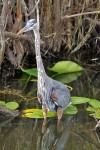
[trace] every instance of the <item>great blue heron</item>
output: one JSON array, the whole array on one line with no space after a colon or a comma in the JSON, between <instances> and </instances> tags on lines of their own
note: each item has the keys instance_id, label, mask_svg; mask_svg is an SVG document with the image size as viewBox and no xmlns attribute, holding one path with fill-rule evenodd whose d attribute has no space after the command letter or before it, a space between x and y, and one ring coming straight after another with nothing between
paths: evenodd
<instances>
[{"instance_id":1,"label":"great blue heron","mask_svg":"<svg viewBox=\"0 0 100 150\"><path fill-rule=\"evenodd\" d=\"M37 92L38 100L42 105L42 109L44 118L45 120L47 116L47 111L56 111L57 113L58 120L60 120L62 117L63 112L71 102L71 98L70 93L68 89L64 84L59 82L55 80L54 80L48 76L47 75L44 68L41 56L40 49L40 35L38 27L38 25L35 19L31 19L27 22L26 26L19 31L18 34L24 33L28 31L33 30L35 35L35 45L36 59L37 63L38 77L38 88Z\"/></svg>"}]
</instances>

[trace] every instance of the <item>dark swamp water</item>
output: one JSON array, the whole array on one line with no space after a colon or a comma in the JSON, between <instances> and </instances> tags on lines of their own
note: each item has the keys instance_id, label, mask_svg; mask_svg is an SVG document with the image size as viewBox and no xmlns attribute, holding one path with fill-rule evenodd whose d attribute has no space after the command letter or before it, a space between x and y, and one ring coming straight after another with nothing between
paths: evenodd
<instances>
[{"instance_id":1,"label":"dark swamp water","mask_svg":"<svg viewBox=\"0 0 100 150\"><path fill-rule=\"evenodd\" d=\"M4 119L2 116L0 119L0 150L99 150L100 148L100 131L98 130L94 130L95 124L96 126L96 121L91 117L84 110L87 106L87 104L85 104L77 107L79 107L79 112L75 115L71 116L69 115L63 116L62 122L58 123L56 118L51 118L47 119L47 124L43 123L43 119L35 119L21 118L17 118L13 119L9 118ZM85 97L94 98L100 100L100 73L92 72L85 71L78 79L74 81L69 84L67 84L74 88L72 92L71 90L71 95L74 96L81 96ZM22 90L26 88L26 95L29 90L33 88L34 88L33 83L31 83L25 87L20 80L13 79L11 80L6 81L6 77L4 81L3 79L1 82L0 88L3 89L4 87L17 90ZM13 101L13 100L20 101L21 97L20 97L13 95L4 94L0 94L0 100ZM35 107L36 105L37 104L33 104L32 105L33 101L32 101L25 103L25 105L23 108L23 103L21 104L20 102L21 108L22 109L23 109L27 107ZM35 92L32 96L36 96Z\"/></svg>"}]
</instances>

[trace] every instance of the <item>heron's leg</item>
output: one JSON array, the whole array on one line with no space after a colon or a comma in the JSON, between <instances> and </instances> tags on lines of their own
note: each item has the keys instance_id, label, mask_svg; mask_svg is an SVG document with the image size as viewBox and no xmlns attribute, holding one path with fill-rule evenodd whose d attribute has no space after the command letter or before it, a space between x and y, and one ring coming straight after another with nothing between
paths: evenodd
<instances>
[{"instance_id":1,"label":"heron's leg","mask_svg":"<svg viewBox=\"0 0 100 150\"><path fill-rule=\"evenodd\" d=\"M42 133L44 133L47 129L47 121L48 120L44 119L42 125Z\"/></svg>"},{"instance_id":2,"label":"heron's leg","mask_svg":"<svg viewBox=\"0 0 100 150\"><path fill-rule=\"evenodd\" d=\"M57 132L58 134L62 133L63 129L63 124L61 120L61 119L57 121Z\"/></svg>"},{"instance_id":3,"label":"heron's leg","mask_svg":"<svg viewBox=\"0 0 100 150\"><path fill-rule=\"evenodd\" d=\"M47 115L47 110L42 104L42 108L43 114L44 119L46 119Z\"/></svg>"},{"instance_id":4,"label":"heron's leg","mask_svg":"<svg viewBox=\"0 0 100 150\"><path fill-rule=\"evenodd\" d=\"M57 115L59 121L61 119L63 114L63 110L62 107L58 107L57 110Z\"/></svg>"}]
</instances>

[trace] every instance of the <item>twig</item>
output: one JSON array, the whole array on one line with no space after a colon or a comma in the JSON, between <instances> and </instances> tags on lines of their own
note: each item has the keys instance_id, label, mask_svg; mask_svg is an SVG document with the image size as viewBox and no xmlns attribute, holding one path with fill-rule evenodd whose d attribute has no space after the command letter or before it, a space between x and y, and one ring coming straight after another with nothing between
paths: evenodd
<instances>
[{"instance_id":1,"label":"twig","mask_svg":"<svg viewBox=\"0 0 100 150\"><path fill-rule=\"evenodd\" d=\"M71 54L75 53L76 52L83 46L90 36L94 28L95 27L90 27L86 35L83 39L78 45L79 46L76 46L74 50L72 50Z\"/></svg>"},{"instance_id":2,"label":"twig","mask_svg":"<svg viewBox=\"0 0 100 150\"><path fill-rule=\"evenodd\" d=\"M12 116L7 120L2 122L4 123L0 123L0 128L1 128L7 124L8 123L16 117Z\"/></svg>"},{"instance_id":3,"label":"twig","mask_svg":"<svg viewBox=\"0 0 100 150\"><path fill-rule=\"evenodd\" d=\"M100 11L94 11L92 12L87 12L76 14L70 15L66 15L63 17L62 18L62 19L69 18L76 17L84 15L95 14L99 14L100 12Z\"/></svg>"},{"instance_id":4,"label":"twig","mask_svg":"<svg viewBox=\"0 0 100 150\"><path fill-rule=\"evenodd\" d=\"M37 7L40 1L41 0L38 0L35 6L32 11L28 14L26 15L29 16L34 12L34 11Z\"/></svg>"},{"instance_id":5,"label":"twig","mask_svg":"<svg viewBox=\"0 0 100 150\"><path fill-rule=\"evenodd\" d=\"M99 120L96 125L95 127L97 130L98 126L100 129L100 120Z\"/></svg>"},{"instance_id":6,"label":"twig","mask_svg":"<svg viewBox=\"0 0 100 150\"><path fill-rule=\"evenodd\" d=\"M28 9L24 0L21 0L21 2L25 15L25 20L27 23L28 19Z\"/></svg>"},{"instance_id":7,"label":"twig","mask_svg":"<svg viewBox=\"0 0 100 150\"><path fill-rule=\"evenodd\" d=\"M0 89L0 94L4 94L15 95L24 99L25 100L26 100L28 99L24 96L18 91L16 90L6 89L1 91Z\"/></svg>"}]
</instances>

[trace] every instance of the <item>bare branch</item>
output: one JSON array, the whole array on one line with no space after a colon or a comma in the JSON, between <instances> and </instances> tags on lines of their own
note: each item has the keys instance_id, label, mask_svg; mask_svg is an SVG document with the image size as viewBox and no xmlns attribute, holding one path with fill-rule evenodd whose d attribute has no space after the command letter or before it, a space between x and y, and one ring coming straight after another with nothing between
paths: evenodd
<instances>
[{"instance_id":1,"label":"bare branch","mask_svg":"<svg viewBox=\"0 0 100 150\"><path fill-rule=\"evenodd\" d=\"M37 7L40 1L41 0L38 0L34 8L33 9L27 16L30 16L34 11Z\"/></svg>"},{"instance_id":2,"label":"bare branch","mask_svg":"<svg viewBox=\"0 0 100 150\"><path fill-rule=\"evenodd\" d=\"M69 18L76 17L84 15L95 14L100 14L100 11L94 11L90 12L86 12L77 14L70 15L66 15L63 17L62 18L62 19Z\"/></svg>"},{"instance_id":3,"label":"bare branch","mask_svg":"<svg viewBox=\"0 0 100 150\"><path fill-rule=\"evenodd\" d=\"M0 48L0 66L2 63L5 50L5 42L4 35L4 31L6 27L7 21L7 17L8 19L7 15L8 1L9 0L4 0L3 2L3 6L1 15L0 20L0 37L1 41Z\"/></svg>"}]
</instances>

